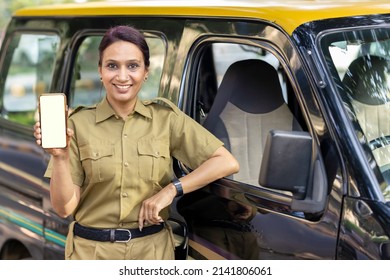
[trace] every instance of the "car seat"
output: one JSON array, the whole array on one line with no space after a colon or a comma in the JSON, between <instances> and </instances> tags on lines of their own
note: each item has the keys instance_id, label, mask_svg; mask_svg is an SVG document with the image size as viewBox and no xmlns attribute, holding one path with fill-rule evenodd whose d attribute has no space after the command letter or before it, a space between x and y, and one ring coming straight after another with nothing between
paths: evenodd
<instances>
[{"instance_id":1,"label":"car seat","mask_svg":"<svg viewBox=\"0 0 390 280\"><path fill-rule=\"evenodd\" d=\"M389 169L390 167L390 119L389 86L387 78L389 69L389 61L382 57L371 55L366 55L356 58L350 65L343 79L343 83L347 92L350 96L351 101L356 117L365 136L370 144L374 157L379 167Z\"/></svg>"},{"instance_id":2,"label":"car seat","mask_svg":"<svg viewBox=\"0 0 390 280\"><path fill-rule=\"evenodd\" d=\"M232 179L252 185L260 185L258 183L263 151L268 132L273 129L286 130L301 130L299 125L285 102L283 98L281 85L278 74L275 68L265 61L253 59L234 62L228 69L222 80L213 104L203 124L207 129L224 142L225 146L237 159L240 165L240 169L239 173L233 175Z\"/></svg>"}]
</instances>

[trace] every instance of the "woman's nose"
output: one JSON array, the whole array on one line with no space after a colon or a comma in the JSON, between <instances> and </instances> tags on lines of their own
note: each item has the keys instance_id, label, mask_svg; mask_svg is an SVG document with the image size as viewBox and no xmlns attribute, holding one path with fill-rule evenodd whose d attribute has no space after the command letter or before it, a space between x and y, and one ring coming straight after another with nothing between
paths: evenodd
<instances>
[{"instance_id":1,"label":"woman's nose","mask_svg":"<svg viewBox=\"0 0 390 280\"><path fill-rule=\"evenodd\" d=\"M117 78L120 81L129 81L130 79L130 75L128 70L124 67L123 67L121 68L120 68Z\"/></svg>"}]
</instances>

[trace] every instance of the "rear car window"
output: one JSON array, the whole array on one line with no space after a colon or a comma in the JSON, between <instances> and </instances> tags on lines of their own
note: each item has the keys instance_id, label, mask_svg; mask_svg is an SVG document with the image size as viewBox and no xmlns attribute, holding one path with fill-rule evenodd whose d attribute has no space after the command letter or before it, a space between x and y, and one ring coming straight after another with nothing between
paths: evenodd
<instances>
[{"instance_id":1,"label":"rear car window","mask_svg":"<svg viewBox=\"0 0 390 280\"><path fill-rule=\"evenodd\" d=\"M41 93L48 92L51 86L53 71L55 63L55 58L57 53L60 40L58 36L54 34L33 34L15 33L10 42L5 59L5 65L9 66L2 69L9 69L0 74L5 81L4 87L0 89L2 98L2 106L1 111L3 117L11 121L24 125L30 125L34 123L36 119L37 98Z\"/></svg>"}]
</instances>

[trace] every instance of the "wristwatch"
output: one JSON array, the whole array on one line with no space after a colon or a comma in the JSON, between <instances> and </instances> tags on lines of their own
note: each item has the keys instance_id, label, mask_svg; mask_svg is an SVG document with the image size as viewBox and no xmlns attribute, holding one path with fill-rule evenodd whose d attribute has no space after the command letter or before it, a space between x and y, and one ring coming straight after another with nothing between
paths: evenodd
<instances>
[{"instance_id":1,"label":"wristwatch","mask_svg":"<svg viewBox=\"0 0 390 280\"><path fill-rule=\"evenodd\" d=\"M172 182L175 187L177 192L176 197L179 197L183 196L183 190L181 182L177 179L174 179Z\"/></svg>"}]
</instances>

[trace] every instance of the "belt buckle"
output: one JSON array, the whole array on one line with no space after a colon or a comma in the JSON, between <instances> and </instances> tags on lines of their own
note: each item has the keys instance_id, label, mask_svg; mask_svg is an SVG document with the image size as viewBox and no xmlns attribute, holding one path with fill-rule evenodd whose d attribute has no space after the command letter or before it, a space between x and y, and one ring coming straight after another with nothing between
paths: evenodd
<instances>
[{"instance_id":1,"label":"belt buckle","mask_svg":"<svg viewBox=\"0 0 390 280\"><path fill-rule=\"evenodd\" d=\"M116 231L123 231L128 233L128 239L126 240L115 240L115 242L121 243L125 243L129 242L132 238L132 235L130 230L128 229L116 229Z\"/></svg>"}]
</instances>

